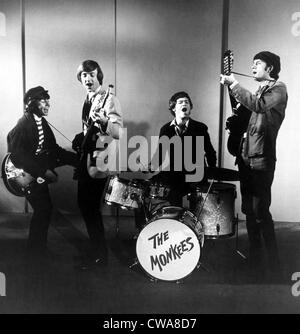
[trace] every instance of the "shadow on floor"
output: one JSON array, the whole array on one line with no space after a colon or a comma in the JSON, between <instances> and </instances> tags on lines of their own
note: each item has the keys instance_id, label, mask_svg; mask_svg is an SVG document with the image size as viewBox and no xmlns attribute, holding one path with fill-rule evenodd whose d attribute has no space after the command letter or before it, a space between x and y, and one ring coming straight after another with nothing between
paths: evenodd
<instances>
[{"instance_id":1,"label":"shadow on floor","mask_svg":"<svg viewBox=\"0 0 300 334\"><path fill-rule=\"evenodd\" d=\"M88 243L84 226L80 216L63 216L56 212L49 233L49 247L56 255L46 261L34 262L26 257L25 249L30 215L0 215L0 271L6 275L6 297L0 298L0 313L95 313L99 314L122 313L126 314L161 313L187 314L214 313L298 313L300 309L300 300L291 294L291 274L300 271L300 230L297 223L276 223L276 230L283 270L285 278L276 282L269 272L254 275L245 264L244 260L236 251L236 238L231 238L220 240L206 240L201 251L201 264L199 268L195 267L189 276L178 283L157 281L138 264L130 268L136 257L136 240L137 234L132 217L120 217L118 225L115 217L105 217L105 226L109 247L109 266L105 269L82 273L78 272L74 269L74 264ZM247 256L247 236L242 222L239 231L239 250Z\"/></svg>"}]
</instances>

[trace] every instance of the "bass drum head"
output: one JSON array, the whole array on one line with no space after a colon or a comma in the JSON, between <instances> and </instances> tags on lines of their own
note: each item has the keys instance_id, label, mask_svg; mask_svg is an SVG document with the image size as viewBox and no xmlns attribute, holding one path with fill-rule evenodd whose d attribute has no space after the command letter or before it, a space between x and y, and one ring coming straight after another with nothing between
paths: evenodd
<instances>
[{"instance_id":1,"label":"bass drum head","mask_svg":"<svg viewBox=\"0 0 300 334\"><path fill-rule=\"evenodd\" d=\"M201 251L199 242L197 236L191 228L177 220L167 218L163 218L154 221L145 226L138 236L136 247L137 257L140 264L145 271L152 277L165 281L174 281L179 280L189 275L197 265L200 259Z\"/></svg>"}]
</instances>

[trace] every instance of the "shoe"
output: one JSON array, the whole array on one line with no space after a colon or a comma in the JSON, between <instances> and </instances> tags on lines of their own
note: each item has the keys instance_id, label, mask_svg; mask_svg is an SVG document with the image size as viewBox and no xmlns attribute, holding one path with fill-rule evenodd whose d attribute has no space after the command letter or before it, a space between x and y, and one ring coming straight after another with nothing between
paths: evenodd
<instances>
[{"instance_id":1,"label":"shoe","mask_svg":"<svg viewBox=\"0 0 300 334\"><path fill-rule=\"evenodd\" d=\"M90 259L83 261L78 265L75 265L75 269L81 271L87 271L99 268L98 269L106 267L108 263L106 259L98 258L94 259Z\"/></svg>"}]
</instances>

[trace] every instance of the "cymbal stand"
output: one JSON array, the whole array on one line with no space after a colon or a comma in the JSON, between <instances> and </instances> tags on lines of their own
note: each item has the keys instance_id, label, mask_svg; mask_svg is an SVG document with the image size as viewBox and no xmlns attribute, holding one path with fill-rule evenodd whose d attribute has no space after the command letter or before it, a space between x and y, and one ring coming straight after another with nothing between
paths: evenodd
<instances>
[{"instance_id":1,"label":"cymbal stand","mask_svg":"<svg viewBox=\"0 0 300 334\"><path fill-rule=\"evenodd\" d=\"M238 248L238 222L239 222L238 215L237 215L235 219L236 230L235 235L236 233L235 244L235 252L241 257L246 260L247 258Z\"/></svg>"},{"instance_id":2,"label":"cymbal stand","mask_svg":"<svg viewBox=\"0 0 300 334\"><path fill-rule=\"evenodd\" d=\"M202 203L202 205L199 211L196 216L197 220L199 220L199 218L204 207L204 205L206 201L212 186L215 181L213 178L212 181L211 181L205 197ZM206 272L208 272L212 271L208 269L207 266L206 266L199 260L198 264L197 265L197 269L203 268ZM204 239L204 236L203 237Z\"/></svg>"},{"instance_id":3,"label":"cymbal stand","mask_svg":"<svg viewBox=\"0 0 300 334\"><path fill-rule=\"evenodd\" d=\"M117 238L119 236L120 222L119 208L117 205L116 210L116 234Z\"/></svg>"},{"instance_id":4,"label":"cymbal stand","mask_svg":"<svg viewBox=\"0 0 300 334\"><path fill-rule=\"evenodd\" d=\"M212 181L211 181L205 197L202 203L202 205L199 211L196 216L197 220L199 220L199 218L204 207L204 205L206 201L209 194L211 188L215 180L213 178Z\"/></svg>"},{"instance_id":5,"label":"cymbal stand","mask_svg":"<svg viewBox=\"0 0 300 334\"><path fill-rule=\"evenodd\" d=\"M205 266L199 259L199 261L196 267L197 269L201 269L201 267L204 271L209 272L212 270L209 270L207 266Z\"/></svg>"},{"instance_id":6,"label":"cymbal stand","mask_svg":"<svg viewBox=\"0 0 300 334\"><path fill-rule=\"evenodd\" d=\"M143 209L142 210L144 214L145 220L145 224L148 224L149 220L148 214L149 210L146 210L145 199L145 197L143 196L136 196L136 198L135 198L138 204L139 209ZM135 265L139 264L139 262L137 257L135 257L132 264L129 265L129 269L132 269ZM137 239L138 235L135 235L134 239Z\"/></svg>"}]
</instances>

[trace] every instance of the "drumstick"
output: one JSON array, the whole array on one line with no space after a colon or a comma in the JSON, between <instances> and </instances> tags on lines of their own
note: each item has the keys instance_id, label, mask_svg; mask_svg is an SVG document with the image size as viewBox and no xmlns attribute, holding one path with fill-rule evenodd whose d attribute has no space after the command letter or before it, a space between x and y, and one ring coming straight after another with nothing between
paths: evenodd
<instances>
[{"instance_id":1,"label":"drumstick","mask_svg":"<svg viewBox=\"0 0 300 334\"><path fill-rule=\"evenodd\" d=\"M154 173L154 171L151 171L149 168L149 164L148 167L141 162L139 157L137 160L137 161L141 166L142 167L143 167L145 171L143 172Z\"/></svg>"}]
</instances>

